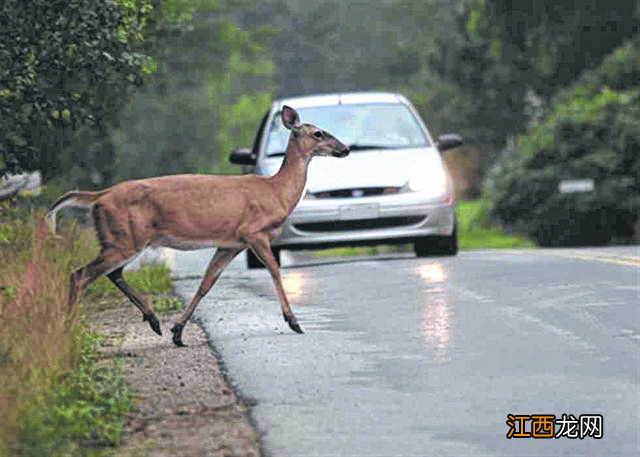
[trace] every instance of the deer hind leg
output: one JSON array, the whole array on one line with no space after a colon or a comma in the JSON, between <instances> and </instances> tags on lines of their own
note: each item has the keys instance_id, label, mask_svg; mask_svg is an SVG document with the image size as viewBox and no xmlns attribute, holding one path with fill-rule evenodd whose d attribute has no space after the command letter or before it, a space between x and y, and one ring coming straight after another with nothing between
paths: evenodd
<instances>
[{"instance_id":1,"label":"deer hind leg","mask_svg":"<svg viewBox=\"0 0 640 457\"><path fill-rule=\"evenodd\" d=\"M218 248L209 264L203 279L195 295L185 311L178 320L171 330L173 334L173 341L176 346L180 347L184 346L182 339L182 332L184 327L200 301L211 289L224 269L244 248Z\"/></svg>"},{"instance_id":2,"label":"deer hind leg","mask_svg":"<svg viewBox=\"0 0 640 457\"><path fill-rule=\"evenodd\" d=\"M276 259L273 255L269 242L265 239L256 239L249 243L251 249L259 260L264 264L271 274L275 287L281 303L283 316L285 320L293 331L300 334L304 333L298 323L296 318L291 309L282 284Z\"/></svg>"},{"instance_id":3,"label":"deer hind leg","mask_svg":"<svg viewBox=\"0 0 640 457\"><path fill-rule=\"evenodd\" d=\"M80 268L71 273L69 280L69 286L68 305L71 310L74 305L82 294L91 283L100 276L117 268L126 262L127 258L122 256L116 251L108 251L102 250L97 258Z\"/></svg>"},{"instance_id":4,"label":"deer hind leg","mask_svg":"<svg viewBox=\"0 0 640 457\"><path fill-rule=\"evenodd\" d=\"M159 335L162 335L160 324L153 310L147 301L140 295L128 284L125 281L122 274L124 266L119 267L106 275L114 284L143 314L143 322L148 320L151 329Z\"/></svg>"}]
</instances>

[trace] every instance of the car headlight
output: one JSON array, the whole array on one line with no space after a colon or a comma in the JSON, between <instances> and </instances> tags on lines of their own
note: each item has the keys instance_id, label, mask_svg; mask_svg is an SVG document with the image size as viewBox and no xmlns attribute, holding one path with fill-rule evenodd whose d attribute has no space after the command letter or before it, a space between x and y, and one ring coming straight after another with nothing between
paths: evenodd
<instances>
[{"instance_id":1,"label":"car headlight","mask_svg":"<svg viewBox=\"0 0 640 457\"><path fill-rule=\"evenodd\" d=\"M411 174L407 185L408 191L419 192L425 192L434 197L442 195L447 192L447 179L445 174L441 172L435 173L430 173L422 169Z\"/></svg>"}]
</instances>

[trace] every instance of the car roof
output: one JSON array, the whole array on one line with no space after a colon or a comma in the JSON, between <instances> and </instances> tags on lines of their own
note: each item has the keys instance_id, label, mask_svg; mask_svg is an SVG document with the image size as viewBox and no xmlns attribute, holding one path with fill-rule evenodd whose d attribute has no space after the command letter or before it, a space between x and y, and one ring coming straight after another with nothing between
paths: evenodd
<instances>
[{"instance_id":1,"label":"car roof","mask_svg":"<svg viewBox=\"0 0 640 457\"><path fill-rule=\"evenodd\" d=\"M315 106L325 106L345 104L382 103L406 103L406 98L399 94L387 92L347 92L345 93L319 94L286 98L274 101L272 107L279 111L285 104L294 108L301 108Z\"/></svg>"}]
</instances>

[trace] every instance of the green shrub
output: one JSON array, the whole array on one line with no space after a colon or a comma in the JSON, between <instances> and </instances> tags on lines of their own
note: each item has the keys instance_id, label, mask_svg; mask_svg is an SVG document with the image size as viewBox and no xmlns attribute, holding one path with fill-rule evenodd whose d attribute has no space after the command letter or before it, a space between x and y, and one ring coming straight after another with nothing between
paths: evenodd
<instances>
[{"instance_id":1,"label":"green shrub","mask_svg":"<svg viewBox=\"0 0 640 457\"><path fill-rule=\"evenodd\" d=\"M640 54L632 45L624 48L624 59L619 57L620 77L616 79L611 58L606 59L600 68L582 78L581 83L559 95L555 107L544 121L531 127L528 134L522 136L503 153L502 159L490 176L490 190L492 201L492 216L502 224L523 232L544 246L605 244L613 239L632 239L640 204L640 87L624 87L627 81L640 82ZM595 191L582 193L559 193L559 184L562 180L593 179ZM597 85L601 81L615 83L617 91ZM636 79L627 77L635 71Z\"/></svg>"},{"instance_id":2,"label":"green shrub","mask_svg":"<svg viewBox=\"0 0 640 457\"><path fill-rule=\"evenodd\" d=\"M0 424L0 455L47 456L101 455L102 449L112 450L118 440L125 410L129 407L129 398L123 383L124 373L120 362L108 365L97 363L97 355L93 348L96 337L84 334L84 327L76 321L97 304L86 300L87 306L70 308L67 303L69 273L96 256L95 240L90 232L78 230L74 224L63 224L58 237L51 237L42 217L45 211L36 207L33 198L0 203L1 232L0 248L0 402L2 413ZM142 287L169 282L168 274L162 279L159 270L140 274L139 283Z\"/></svg>"},{"instance_id":3,"label":"green shrub","mask_svg":"<svg viewBox=\"0 0 640 457\"><path fill-rule=\"evenodd\" d=\"M125 382L124 362L120 359L110 364L97 365L97 353L94 346L100 337L77 332L82 350L78 367L73 371L69 371L58 377L51 390L41 397L39 402L25 413L22 420L19 447L19 454L24 457L104 455L119 443L124 425L125 414L132 410L132 400Z\"/></svg>"}]
</instances>

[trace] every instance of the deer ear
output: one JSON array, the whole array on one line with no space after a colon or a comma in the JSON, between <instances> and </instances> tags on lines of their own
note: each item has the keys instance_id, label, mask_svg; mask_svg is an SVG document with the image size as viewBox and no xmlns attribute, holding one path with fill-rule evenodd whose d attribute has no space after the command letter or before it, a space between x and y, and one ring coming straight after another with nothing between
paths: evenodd
<instances>
[{"instance_id":1,"label":"deer ear","mask_svg":"<svg viewBox=\"0 0 640 457\"><path fill-rule=\"evenodd\" d=\"M300 126L300 121L298 113L294 109L290 107L285 105L282 109L282 120L283 124L287 129L292 130L297 130Z\"/></svg>"}]
</instances>

